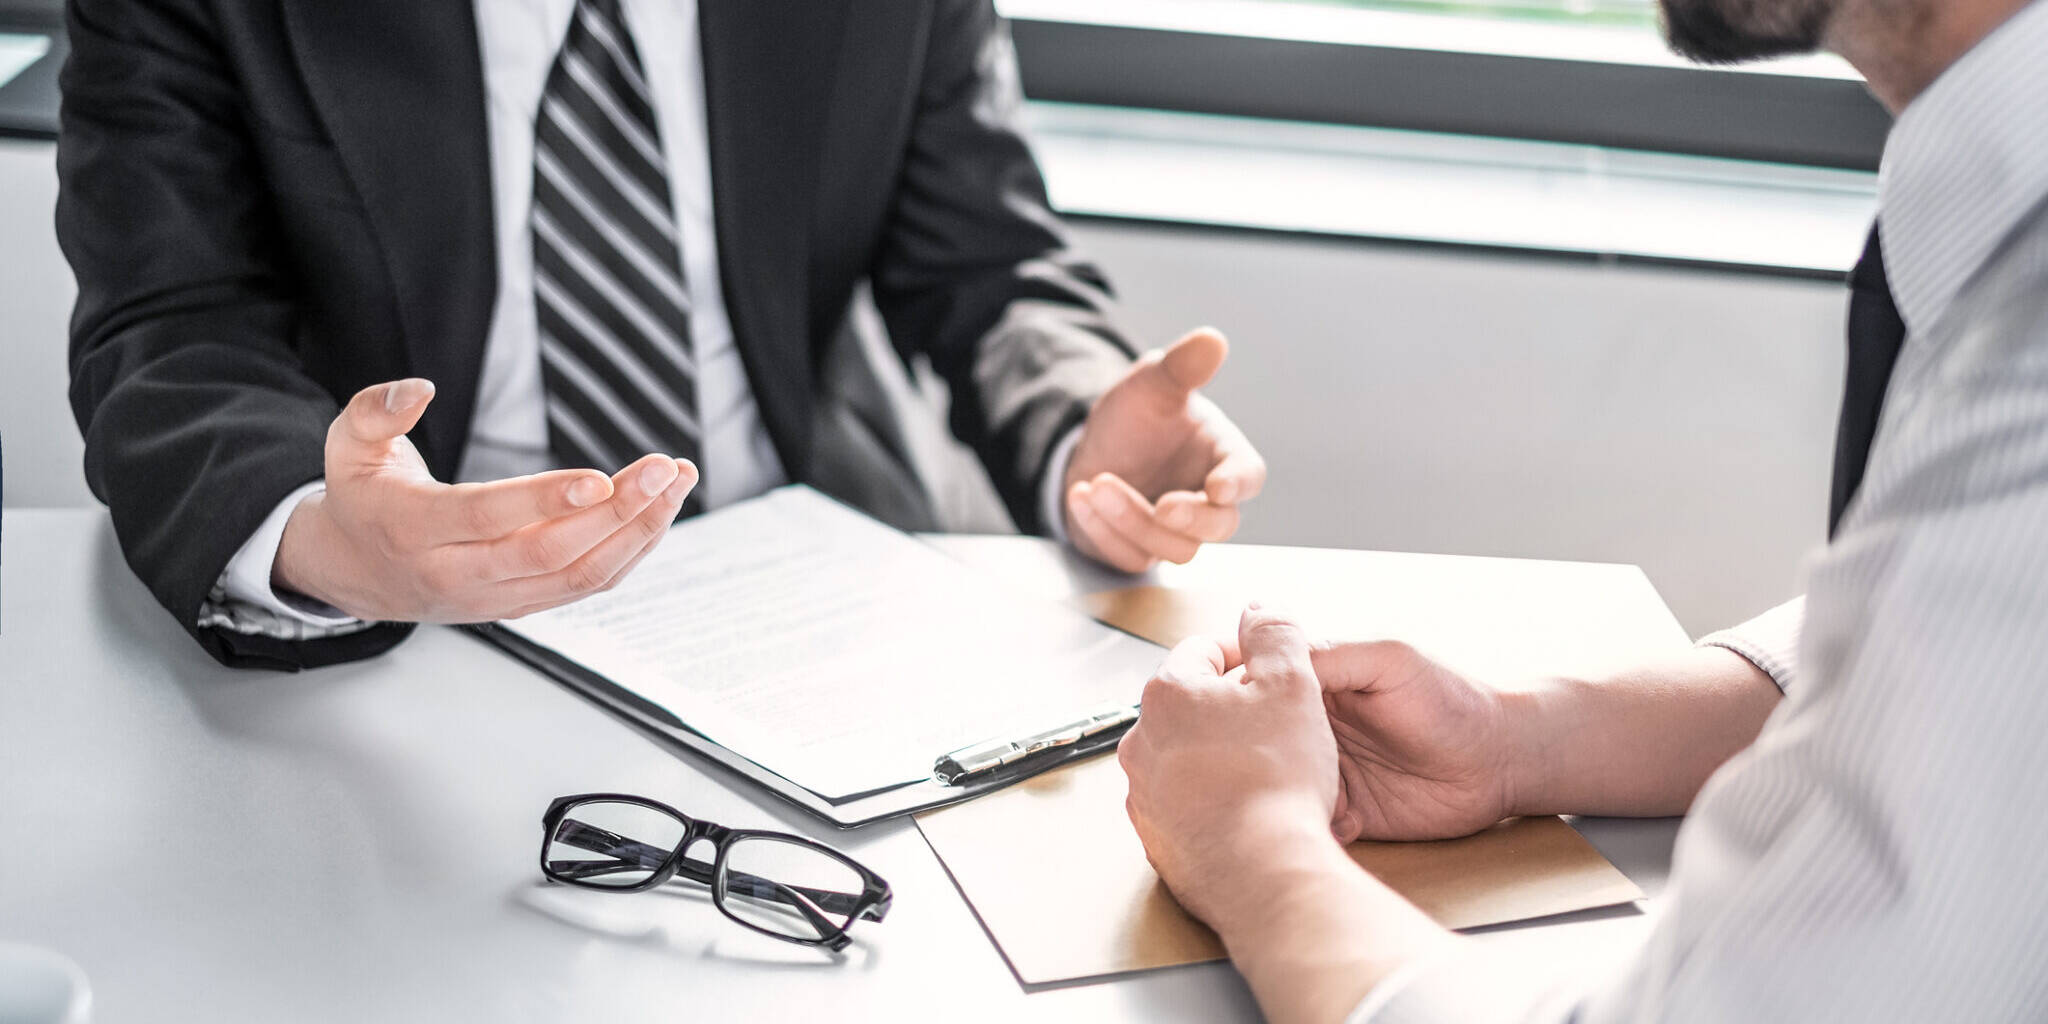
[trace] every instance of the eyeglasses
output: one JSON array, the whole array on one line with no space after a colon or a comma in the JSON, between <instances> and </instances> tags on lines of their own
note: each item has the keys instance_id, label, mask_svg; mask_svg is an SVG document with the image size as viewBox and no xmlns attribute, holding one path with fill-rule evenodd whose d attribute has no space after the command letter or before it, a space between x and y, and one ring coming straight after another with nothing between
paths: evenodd
<instances>
[{"instance_id":1,"label":"eyeglasses","mask_svg":"<svg viewBox=\"0 0 2048 1024\"><path fill-rule=\"evenodd\" d=\"M738 830L689 817L664 804L637 796L603 793L558 797L543 816L542 871L552 881L614 892L642 892L676 880L708 885L715 906L728 918L759 933L803 945L842 951L851 941L846 932L856 918L881 922L893 901L888 884L872 871L827 846L796 835L760 830ZM713 844L709 862L686 855L702 840Z\"/></svg>"}]
</instances>

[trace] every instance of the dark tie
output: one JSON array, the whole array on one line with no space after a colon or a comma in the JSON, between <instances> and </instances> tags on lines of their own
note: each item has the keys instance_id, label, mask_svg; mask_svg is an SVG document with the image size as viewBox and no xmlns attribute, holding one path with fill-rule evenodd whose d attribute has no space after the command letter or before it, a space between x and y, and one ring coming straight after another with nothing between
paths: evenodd
<instances>
[{"instance_id":1,"label":"dark tie","mask_svg":"<svg viewBox=\"0 0 2048 1024\"><path fill-rule=\"evenodd\" d=\"M616 0L580 0L547 81L536 120L532 234L536 304L551 455L563 467L595 467L612 473L648 451L699 461L702 433L694 386L695 364L689 341L688 309L665 162L645 76Z\"/></svg>"},{"instance_id":2,"label":"dark tie","mask_svg":"<svg viewBox=\"0 0 2048 1024\"><path fill-rule=\"evenodd\" d=\"M1863 477L1889 381L1906 332L1888 285L1878 228L1873 225L1863 254L1850 275L1851 294L1848 337L1847 377L1836 442L1828 532L1832 538Z\"/></svg>"}]
</instances>

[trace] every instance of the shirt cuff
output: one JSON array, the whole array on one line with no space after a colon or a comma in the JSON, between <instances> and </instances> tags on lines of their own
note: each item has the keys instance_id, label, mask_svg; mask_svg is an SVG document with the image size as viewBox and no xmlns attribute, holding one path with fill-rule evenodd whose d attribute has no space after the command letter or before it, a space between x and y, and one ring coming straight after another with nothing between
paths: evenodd
<instances>
[{"instance_id":1,"label":"shirt cuff","mask_svg":"<svg viewBox=\"0 0 2048 1024\"><path fill-rule=\"evenodd\" d=\"M221 577L220 588L225 600L308 626L334 628L363 625L360 620L317 600L290 592L279 592L272 583L273 568L285 527L293 510L307 497L324 491L324 482L314 481L294 491L282 500L231 559Z\"/></svg>"},{"instance_id":2,"label":"shirt cuff","mask_svg":"<svg viewBox=\"0 0 2048 1024\"><path fill-rule=\"evenodd\" d=\"M1571 1021L1579 994L1532 966L1470 945L1402 966L1377 985L1346 1019L1346 1024L1439 1024L1450 1020L1466 1024L1494 1024Z\"/></svg>"},{"instance_id":3,"label":"shirt cuff","mask_svg":"<svg viewBox=\"0 0 2048 1024\"><path fill-rule=\"evenodd\" d=\"M1782 692L1790 693L1798 678L1798 651L1805 615L1803 594L1739 625L1703 637L1698 644L1702 646L1718 646L1732 651L1748 660L1769 675Z\"/></svg>"},{"instance_id":4,"label":"shirt cuff","mask_svg":"<svg viewBox=\"0 0 2048 1024\"><path fill-rule=\"evenodd\" d=\"M1061 542L1067 542L1064 509L1066 476L1085 425L1073 427L1054 447L1048 460L1047 471L1041 486L1040 504L1041 518L1050 537Z\"/></svg>"}]
</instances>

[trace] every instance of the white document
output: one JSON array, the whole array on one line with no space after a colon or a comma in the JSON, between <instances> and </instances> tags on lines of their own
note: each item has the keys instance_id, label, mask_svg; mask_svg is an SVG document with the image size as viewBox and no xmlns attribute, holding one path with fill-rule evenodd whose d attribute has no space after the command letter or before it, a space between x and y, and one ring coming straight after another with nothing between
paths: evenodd
<instances>
[{"instance_id":1,"label":"white document","mask_svg":"<svg viewBox=\"0 0 2048 1024\"><path fill-rule=\"evenodd\" d=\"M806 487L792 486L685 521L612 592L503 624L670 711L688 727L822 797L837 798L927 779L938 756L984 739L1062 723L1104 701L1134 703L1162 654L1155 646L1097 623L1075 611L1013 592L913 538L884 526Z\"/></svg>"}]
</instances>

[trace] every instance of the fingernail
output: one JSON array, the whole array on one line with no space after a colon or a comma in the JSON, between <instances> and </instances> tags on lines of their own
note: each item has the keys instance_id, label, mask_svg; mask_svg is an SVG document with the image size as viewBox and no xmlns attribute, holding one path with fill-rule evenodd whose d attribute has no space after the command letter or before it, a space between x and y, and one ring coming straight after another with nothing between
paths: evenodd
<instances>
[{"instance_id":1,"label":"fingernail","mask_svg":"<svg viewBox=\"0 0 2048 1024\"><path fill-rule=\"evenodd\" d=\"M693 485L688 474L683 473L684 463L680 461L676 462L677 476L664 495L664 499L671 504L679 504L688 494Z\"/></svg>"},{"instance_id":2,"label":"fingernail","mask_svg":"<svg viewBox=\"0 0 2048 1024\"><path fill-rule=\"evenodd\" d=\"M640 483L644 494L650 497L660 495L671 482L679 475L676 465L673 460L663 459L647 466L640 472Z\"/></svg>"},{"instance_id":3,"label":"fingernail","mask_svg":"<svg viewBox=\"0 0 2048 1024\"><path fill-rule=\"evenodd\" d=\"M1190 505L1180 504L1169 509L1164 517L1165 525L1172 529L1183 530L1191 526L1194 518L1194 510Z\"/></svg>"},{"instance_id":4,"label":"fingernail","mask_svg":"<svg viewBox=\"0 0 2048 1024\"><path fill-rule=\"evenodd\" d=\"M607 489L604 482L598 478L586 476L579 479L570 486L567 496L571 504L576 507L587 507L603 499Z\"/></svg>"},{"instance_id":5,"label":"fingernail","mask_svg":"<svg viewBox=\"0 0 2048 1024\"><path fill-rule=\"evenodd\" d=\"M386 390L385 403L387 411L394 414L410 408L432 393L433 385L426 380L415 378L397 381Z\"/></svg>"}]
</instances>

